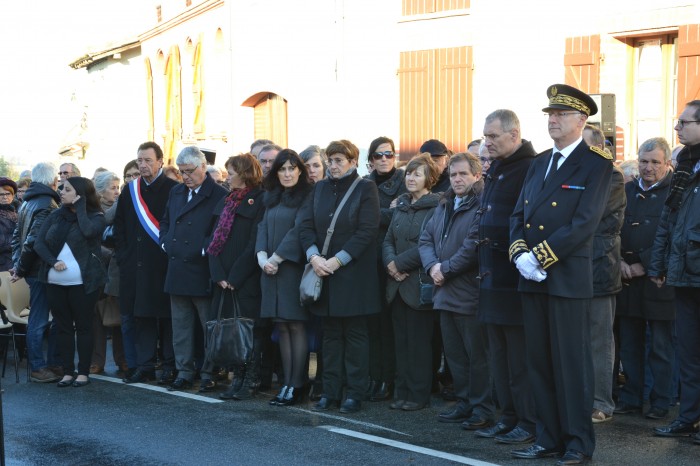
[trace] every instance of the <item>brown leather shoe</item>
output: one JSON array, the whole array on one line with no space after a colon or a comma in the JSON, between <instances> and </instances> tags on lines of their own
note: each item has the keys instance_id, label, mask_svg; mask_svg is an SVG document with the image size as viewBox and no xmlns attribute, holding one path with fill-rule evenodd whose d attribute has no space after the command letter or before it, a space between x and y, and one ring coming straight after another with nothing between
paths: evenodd
<instances>
[{"instance_id":1,"label":"brown leather shoe","mask_svg":"<svg viewBox=\"0 0 700 466\"><path fill-rule=\"evenodd\" d=\"M46 367L44 367L36 371L32 371L30 374L30 379L32 382L43 383L49 383L58 381L61 377L58 376L51 371Z\"/></svg>"},{"instance_id":2,"label":"brown leather shoe","mask_svg":"<svg viewBox=\"0 0 700 466\"><path fill-rule=\"evenodd\" d=\"M90 366L89 371L90 374L100 374L104 373L104 368L94 364Z\"/></svg>"}]
</instances>

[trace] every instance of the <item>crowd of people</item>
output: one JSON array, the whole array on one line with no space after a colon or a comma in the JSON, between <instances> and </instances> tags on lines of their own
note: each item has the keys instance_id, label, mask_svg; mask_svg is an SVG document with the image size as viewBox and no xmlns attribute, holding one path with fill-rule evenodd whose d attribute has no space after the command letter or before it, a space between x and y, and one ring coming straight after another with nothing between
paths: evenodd
<instances>
[{"instance_id":1,"label":"crowd of people","mask_svg":"<svg viewBox=\"0 0 700 466\"><path fill-rule=\"evenodd\" d=\"M471 142L467 152L452 153L441 140L430 139L402 166L391 138L380 137L369 143L367 177L359 176L360 150L349 140L332 141L325 149L313 145L299 153L264 139L253 142L250 152L227 158L223 175L195 145L182 149L172 166L164 166L163 151L154 141L141 144L121 175L100 168L91 181L73 165L40 163L31 170L31 179L0 179L0 266L30 287L30 314L26 340L32 381L77 387L89 385L90 375L105 371L105 340L111 332L113 358L126 384L156 382L172 391L183 390L216 391L222 400L246 400L271 387L274 372L280 388L269 404L282 407L298 403L308 394L315 410L354 413L367 401L388 401L391 410L416 411L429 406L433 393L453 402L436 420L459 425L479 437L518 447L509 454L522 459L558 457L558 464L584 464L595 452L594 424L634 412L660 421L680 399L679 414L670 424L653 429L656 436L692 436L700 444L700 347L700 217L695 206L700 179L700 101L688 102L675 127L681 144L674 167L669 142L657 137L640 144L637 160L615 166L601 131L586 120L598 111L594 99L574 87L558 84L549 87L544 111L554 148L539 153L521 134L518 116L510 110L495 110L484 119L483 139ZM215 319L220 308L224 318L236 313L254 320L253 356L243 364L218 368L204 357L206 322ZM302 305L299 286L307 263L323 282L319 299ZM310 353L316 353L315 380L309 381Z\"/></svg>"}]
</instances>

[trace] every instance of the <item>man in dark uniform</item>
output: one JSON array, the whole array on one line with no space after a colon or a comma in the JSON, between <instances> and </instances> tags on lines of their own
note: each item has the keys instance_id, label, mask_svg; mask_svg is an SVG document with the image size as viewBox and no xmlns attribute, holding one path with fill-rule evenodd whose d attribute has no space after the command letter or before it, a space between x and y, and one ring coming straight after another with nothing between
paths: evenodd
<instances>
[{"instance_id":1,"label":"man in dark uniform","mask_svg":"<svg viewBox=\"0 0 700 466\"><path fill-rule=\"evenodd\" d=\"M510 222L510 258L521 273L518 289L522 292L523 316L526 338L528 366L537 414L536 443L528 448L511 451L514 457L530 459L563 455L557 464L582 464L590 459L596 446L592 420L594 383L589 326L590 303L593 293L591 252L593 236L602 216L608 198L612 172L611 156L598 148L588 146L581 137L588 116L597 113L597 106L590 96L571 86L556 84L548 88L549 105L542 110L548 115L548 130L555 147L540 154L531 165Z\"/></svg>"},{"instance_id":2,"label":"man in dark uniform","mask_svg":"<svg viewBox=\"0 0 700 466\"><path fill-rule=\"evenodd\" d=\"M498 443L514 444L532 442L535 437L535 409L527 373L525 337L523 326L521 300L517 288L519 274L509 261L507 246L509 242L509 220L518 199L526 174L536 154L530 142L522 139L518 117L513 111L501 109L493 112L486 117L484 129L485 146L491 163L485 177L479 229L479 272L480 278L479 319L487 324L490 353L490 365L495 387L502 413L498 422L493 426L477 430L476 436L484 438L495 438Z\"/></svg>"},{"instance_id":3,"label":"man in dark uniform","mask_svg":"<svg viewBox=\"0 0 700 466\"><path fill-rule=\"evenodd\" d=\"M134 319L135 331L135 342L138 368L130 368L130 373L123 381L127 383L145 382L154 379L159 336L164 359L162 363L163 371L159 383L167 384L174 380L174 360L169 296L163 291L168 262L167 257L158 242L159 222L165 212L170 190L179 183L162 174L163 150L154 142L147 142L138 147L137 156L140 177L125 187L119 198L114 224L114 233L116 245L115 255L120 271L120 308L122 315Z\"/></svg>"}]
</instances>

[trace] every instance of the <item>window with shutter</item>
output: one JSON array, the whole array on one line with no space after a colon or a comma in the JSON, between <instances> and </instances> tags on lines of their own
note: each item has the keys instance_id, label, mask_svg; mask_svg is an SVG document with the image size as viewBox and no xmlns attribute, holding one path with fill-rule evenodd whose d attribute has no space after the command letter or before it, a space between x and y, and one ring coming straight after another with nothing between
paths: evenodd
<instances>
[{"instance_id":1,"label":"window with shutter","mask_svg":"<svg viewBox=\"0 0 700 466\"><path fill-rule=\"evenodd\" d=\"M169 53L165 67L166 87L165 128L164 149L164 157L168 165L172 164L176 154L175 154L177 142L181 139L182 127L181 77L181 73L180 54L178 46L172 46Z\"/></svg>"},{"instance_id":2,"label":"window with shutter","mask_svg":"<svg viewBox=\"0 0 700 466\"><path fill-rule=\"evenodd\" d=\"M154 112L153 89L153 79L151 63L149 58L145 58L144 62L146 75L146 94L147 116L147 141L154 141L155 136L154 123Z\"/></svg>"},{"instance_id":3,"label":"window with shutter","mask_svg":"<svg viewBox=\"0 0 700 466\"><path fill-rule=\"evenodd\" d=\"M595 94L599 93L600 77L600 35L572 37L566 39L565 53L564 57L565 73L565 84L573 86L589 94Z\"/></svg>"},{"instance_id":4,"label":"window with shutter","mask_svg":"<svg viewBox=\"0 0 700 466\"><path fill-rule=\"evenodd\" d=\"M195 48L193 59L193 80L192 87L193 93L194 113L193 130L197 139L205 139L205 125L204 96L202 78L202 44L201 37Z\"/></svg>"},{"instance_id":5,"label":"window with shutter","mask_svg":"<svg viewBox=\"0 0 700 466\"><path fill-rule=\"evenodd\" d=\"M283 147L287 147L288 142L287 107L287 101L277 94L265 92L261 92L250 97L241 105L254 108L254 139L269 139Z\"/></svg>"},{"instance_id":6,"label":"window with shutter","mask_svg":"<svg viewBox=\"0 0 700 466\"><path fill-rule=\"evenodd\" d=\"M693 100L700 99L700 24L691 24L679 26L678 45L678 62L677 89L678 111L680 112L687 102Z\"/></svg>"}]
</instances>

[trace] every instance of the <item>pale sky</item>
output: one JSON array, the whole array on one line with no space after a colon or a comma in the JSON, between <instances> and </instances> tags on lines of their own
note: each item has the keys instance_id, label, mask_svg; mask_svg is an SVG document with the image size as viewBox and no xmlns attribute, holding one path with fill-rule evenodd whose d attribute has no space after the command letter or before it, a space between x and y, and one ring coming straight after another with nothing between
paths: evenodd
<instances>
[{"instance_id":1,"label":"pale sky","mask_svg":"<svg viewBox=\"0 0 700 466\"><path fill-rule=\"evenodd\" d=\"M30 167L40 161L58 161L58 151L69 131L80 122L81 109L70 98L86 71L72 69L67 65L91 49L100 48L109 41L141 32L145 18L135 12L152 3L147 0L122 0L118 1L72 0L58 2L54 0L22 0L0 3L0 60L3 72L0 100L3 109L0 115L0 154L15 164L19 170Z\"/></svg>"}]
</instances>

